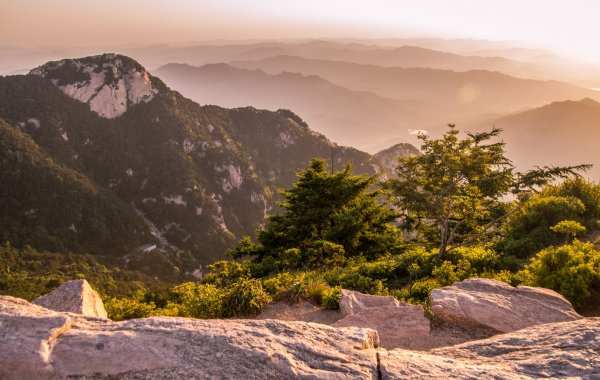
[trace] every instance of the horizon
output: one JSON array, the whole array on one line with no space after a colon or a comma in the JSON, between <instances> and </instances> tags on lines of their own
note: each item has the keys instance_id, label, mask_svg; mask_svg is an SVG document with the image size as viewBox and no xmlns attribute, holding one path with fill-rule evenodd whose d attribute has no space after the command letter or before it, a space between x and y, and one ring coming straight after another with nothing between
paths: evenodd
<instances>
[{"instance_id":1,"label":"horizon","mask_svg":"<svg viewBox=\"0 0 600 380\"><path fill-rule=\"evenodd\" d=\"M156 0L143 2L135 1L124 3L113 0L97 4L63 0L50 3L37 0L26 0L18 2L0 5L0 13L6 16L0 27L0 49L11 47L34 49L60 48L65 49L99 49L140 46L146 47L156 45L187 46L196 43L251 41L267 40L437 38L447 40L464 40L483 41L527 48L550 50L568 59L591 63L600 63L600 52L592 49L600 32L600 28L595 21L595 15L600 14L600 3L587 0L578 0L565 7L564 2L532 0L522 3L515 0L494 4L462 0L449 3L432 0L416 4L404 1L377 0L368 4L359 0L344 1L338 0L323 4L312 0L281 3L271 0L265 0L249 4L228 0L216 4L205 1L178 0L167 5Z\"/></svg>"}]
</instances>

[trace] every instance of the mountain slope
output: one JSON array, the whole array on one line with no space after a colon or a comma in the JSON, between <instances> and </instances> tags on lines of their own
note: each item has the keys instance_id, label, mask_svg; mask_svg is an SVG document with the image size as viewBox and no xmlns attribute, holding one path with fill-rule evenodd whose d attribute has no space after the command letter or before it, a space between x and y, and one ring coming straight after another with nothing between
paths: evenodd
<instances>
[{"instance_id":1,"label":"mountain slope","mask_svg":"<svg viewBox=\"0 0 600 380\"><path fill-rule=\"evenodd\" d=\"M598 141L600 141L600 103L587 98L580 101L573 101L555 102L542 107L492 120L478 129L489 128L492 124L499 128L503 129L502 136L507 145L509 156L519 168L530 168L534 165L570 165L588 163L595 165L587 175L596 181L600 180L600 156L598 152Z\"/></svg>"},{"instance_id":2,"label":"mountain slope","mask_svg":"<svg viewBox=\"0 0 600 380\"><path fill-rule=\"evenodd\" d=\"M123 214L135 217L133 224L142 229L140 242L149 243L155 242L166 249L188 251L202 264L215 260L243 234L252 234L262 221L266 210L274 206L273 187L289 187L295 171L301 168L315 155L329 157L332 144L322 136L310 131L298 117L288 111L269 112L252 109L229 110L217 107L202 107L168 88L157 78L150 75L136 62L125 56L106 54L99 56L49 63L33 71L31 75L0 78L0 116L28 137L38 150L61 166L86 178L97 188L117 199ZM370 155L355 150L339 148L340 165L352 159L362 172L375 173ZM115 242L114 255L124 254L131 248L132 242ZM274 143L266 145L257 144L257 131ZM20 201L19 192L29 185L21 184L9 196ZM80 249L77 245L61 239L65 249ZM142 78L143 90L131 82L128 78ZM52 197L41 194L40 203L52 203ZM284 157L289 152L295 159L285 162L273 157ZM17 211L23 213L30 209L23 203ZM10 169L17 172L25 168L18 166ZM89 218L81 220L82 225L90 222ZM63 206L70 212L68 203Z\"/></svg>"},{"instance_id":3,"label":"mountain slope","mask_svg":"<svg viewBox=\"0 0 600 380\"><path fill-rule=\"evenodd\" d=\"M86 251L96 254L113 254L115 249L133 249L150 238L144 225L127 205L110 191L100 188L84 175L57 162L43 152L26 133L0 119L0 169L2 173L4 185L0 187L0 216L1 242L10 241L13 245L20 246L26 244L54 251L61 251L67 248ZM35 123L35 119L30 119L27 123Z\"/></svg>"},{"instance_id":4,"label":"mountain slope","mask_svg":"<svg viewBox=\"0 0 600 380\"><path fill-rule=\"evenodd\" d=\"M271 75L258 70L254 71L240 69L224 64L206 65L199 68L180 64L168 64L155 71L168 85L176 89L186 96L202 104L215 104L228 107L237 107L248 105L260 108L275 109L284 108L293 110L302 116L312 128L343 144L365 149L371 144L385 141L411 129L425 127L435 116L431 108L421 102L396 100L381 97L371 93L354 91L332 84L318 77L289 73ZM443 119L434 121L443 124Z\"/></svg>"}]
</instances>

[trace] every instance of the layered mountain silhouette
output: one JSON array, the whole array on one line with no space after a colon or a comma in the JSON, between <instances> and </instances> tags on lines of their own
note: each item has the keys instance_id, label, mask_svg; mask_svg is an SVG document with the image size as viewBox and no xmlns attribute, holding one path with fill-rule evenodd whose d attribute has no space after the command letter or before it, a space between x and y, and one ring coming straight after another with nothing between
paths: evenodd
<instances>
[{"instance_id":1,"label":"layered mountain silhouette","mask_svg":"<svg viewBox=\"0 0 600 380\"><path fill-rule=\"evenodd\" d=\"M1 213L2 239L19 245L28 244L40 249L67 250L118 257L142 244L153 243L170 250L189 251L201 265L221 257L242 234L251 234L262 222L266 212L275 206L277 188L290 187L297 172L314 156L331 157L337 169L352 161L356 172L374 174L379 167L374 157L355 149L338 146L310 128L295 114L288 110L267 111L249 107L232 109L200 105L171 90L159 79L151 75L134 60L122 55L105 54L99 56L50 62L33 70L29 75L0 77L0 125L2 149L0 159L7 186L3 186Z\"/></svg>"},{"instance_id":2,"label":"layered mountain silhouette","mask_svg":"<svg viewBox=\"0 0 600 380\"><path fill-rule=\"evenodd\" d=\"M287 71L309 75L316 75L335 84L354 90L363 91L370 91L382 96L397 99L412 99L434 104L444 113L461 117L474 114L493 113L506 113L530 107L540 106L548 102L589 97L596 98L600 95L592 90L556 81L540 81L518 78L496 72L481 70L473 70L462 72L422 68L384 67L318 59L309 59L293 56L278 56L260 60L231 62L234 66L247 69L260 69L272 75Z\"/></svg>"},{"instance_id":3,"label":"layered mountain silhouette","mask_svg":"<svg viewBox=\"0 0 600 380\"><path fill-rule=\"evenodd\" d=\"M156 71L169 85L202 104L216 104L224 106L236 106L247 104L262 108L277 109L282 107L293 109L319 131L343 143L374 152L387 141L411 141L410 130L425 130L435 135L444 130L446 124L471 125L486 122L500 116L541 106L550 102L600 96L599 92L556 81L540 81L517 78L496 72L477 70L461 72L437 69L388 67L288 56L279 56L256 61L238 61L231 64L218 64L195 67L178 64L169 64Z\"/></svg>"},{"instance_id":4,"label":"layered mountain silhouette","mask_svg":"<svg viewBox=\"0 0 600 380\"><path fill-rule=\"evenodd\" d=\"M215 104L226 107L239 107L245 105L274 110L285 108L294 110L315 130L325 134L337 142L365 149L371 144L385 141L418 126L424 128L430 124L443 124L443 120L435 120L436 111L423 102L385 98L369 92L351 90L331 83L319 77L286 72L274 75L258 70L239 69L226 64L215 64L196 67L180 64L170 64L162 67L154 72L169 85L200 104Z\"/></svg>"}]
</instances>

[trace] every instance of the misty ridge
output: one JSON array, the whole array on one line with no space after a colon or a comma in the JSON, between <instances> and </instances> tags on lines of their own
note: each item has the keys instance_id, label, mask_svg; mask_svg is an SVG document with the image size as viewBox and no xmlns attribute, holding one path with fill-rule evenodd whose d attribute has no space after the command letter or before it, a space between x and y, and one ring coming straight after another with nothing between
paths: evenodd
<instances>
[{"instance_id":1,"label":"misty ridge","mask_svg":"<svg viewBox=\"0 0 600 380\"><path fill-rule=\"evenodd\" d=\"M547 51L512 46L508 43L474 40L447 40L430 38L392 39L339 39L272 41L220 41L180 47L164 45L121 49L123 53L136 59L173 89L201 104L212 104L230 108L251 106L261 109L290 109L304 119L310 127L339 144L354 147L373 154L397 143L418 143L414 131L426 131L434 136L439 135L448 123L455 123L465 130L484 131L494 125L503 129L509 155L518 167L530 168L534 165L561 165L575 161L596 164L589 174L594 180L600 176L600 166L592 142L600 136L599 119L594 106L600 98L600 77L597 67L564 59ZM82 49L37 51L5 46L0 52L3 73L18 73L47 60L88 53Z\"/></svg>"},{"instance_id":2,"label":"misty ridge","mask_svg":"<svg viewBox=\"0 0 600 380\"><path fill-rule=\"evenodd\" d=\"M469 40L445 40L429 38L379 40L351 39L240 43L223 41L219 43L182 47L159 46L131 49L126 51L144 63L169 86L201 104L214 104L226 107L252 106L272 110L282 108L291 109L305 119L311 128L327 136L337 143L375 153L401 142L418 143L414 131L425 131L434 136L440 135L447 123L457 123L464 130L482 131L495 126L503 129L509 156L521 168L530 168L536 165L558 165L576 162L593 163L595 167L588 173L594 180L600 176L600 170L592 142L598 137L600 120L594 110L600 98L598 72L594 66L567 60L542 50L513 47L504 43Z\"/></svg>"}]
</instances>

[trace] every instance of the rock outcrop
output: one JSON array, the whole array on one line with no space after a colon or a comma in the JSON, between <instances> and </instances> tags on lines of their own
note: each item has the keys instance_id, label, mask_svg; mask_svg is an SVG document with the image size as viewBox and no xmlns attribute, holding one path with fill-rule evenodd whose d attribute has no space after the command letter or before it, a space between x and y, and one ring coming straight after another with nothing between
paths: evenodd
<instances>
[{"instance_id":1,"label":"rock outcrop","mask_svg":"<svg viewBox=\"0 0 600 380\"><path fill-rule=\"evenodd\" d=\"M152 84L152 78L146 70L130 58L115 54L105 54L101 55L74 60L66 59L49 63L31 70L30 74L47 77L67 95L83 103L87 103L92 111L105 118L116 118L126 112L129 106L150 101L159 90ZM77 82L71 83L74 77Z\"/></svg>"},{"instance_id":2,"label":"rock outcrop","mask_svg":"<svg viewBox=\"0 0 600 380\"><path fill-rule=\"evenodd\" d=\"M381 378L386 379L518 379L545 378L573 378L596 379L600 378L600 317L580 320L535 326L507 334L499 335L484 340L474 341L451 347L435 349L427 353L404 350L396 350L379 353Z\"/></svg>"},{"instance_id":3,"label":"rock outcrop","mask_svg":"<svg viewBox=\"0 0 600 380\"><path fill-rule=\"evenodd\" d=\"M339 305L339 308L342 315L344 317L354 314L359 313L368 308L377 307L400 307L401 302L390 296L378 296L365 294L355 291L344 289L342 289Z\"/></svg>"},{"instance_id":4,"label":"rock outcrop","mask_svg":"<svg viewBox=\"0 0 600 380\"><path fill-rule=\"evenodd\" d=\"M521 286L513 287L501 281L476 278L478 279L468 279L440 289L431 290L430 300L431 310L435 320L467 327L479 328L501 333L509 332L535 325L547 323L577 320L582 318L567 300L559 294L549 289Z\"/></svg>"},{"instance_id":5,"label":"rock outcrop","mask_svg":"<svg viewBox=\"0 0 600 380\"><path fill-rule=\"evenodd\" d=\"M414 146L408 143L399 143L390 147L375 154L374 157L380 162L381 166L381 172L385 178L395 178L396 176L395 170L398 165L398 159L402 157L414 155L419 155L420 151Z\"/></svg>"},{"instance_id":6,"label":"rock outcrop","mask_svg":"<svg viewBox=\"0 0 600 380\"><path fill-rule=\"evenodd\" d=\"M0 300L0 326L2 326L0 344L0 379L116 378L123 379L143 378L148 379L226 379L230 378L257 379L309 378L348 379L376 379L378 375L376 348L378 344L377 332L367 329L349 328L341 329L310 323L267 320L200 320L181 318L158 317L120 322L114 322L48 310L19 299L3 296Z\"/></svg>"},{"instance_id":7,"label":"rock outcrop","mask_svg":"<svg viewBox=\"0 0 600 380\"><path fill-rule=\"evenodd\" d=\"M399 349L388 351L378 348L378 336L374 330L357 328L337 328L311 323L268 320L200 320L181 318L158 317L118 322L53 311L13 297L0 296L0 379L61 379L65 378L124 379L210 379L233 378L256 379L424 379L475 379L583 378L588 379L600 378L600 317L535 326L490 338L422 352Z\"/></svg>"},{"instance_id":8,"label":"rock outcrop","mask_svg":"<svg viewBox=\"0 0 600 380\"><path fill-rule=\"evenodd\" d=\"M102 301L99 295L89 284L86 280L81 279L66 282L51 292L34 300L33 303L51 310L65 312L70 312L90 317L107 318L107 314Z\"/></svg>"},{"instance_id":9,"label":"rock outcrop","mask_svg":"<svg viewBox=\"0 0 600 380\"><path fill-rule=\"evenodd\" d=\"M381 346L385 348L410 347L411 340L428 336L430 332L430 320L424 316L424 310L422 305L412 305L399 301L392 297L368 295L353 291L343 289L341 292L340 307L341 314L345 317L331 325L337 327L357 327L375 329L379 334Z\"/></svg>"}]
</instances>

